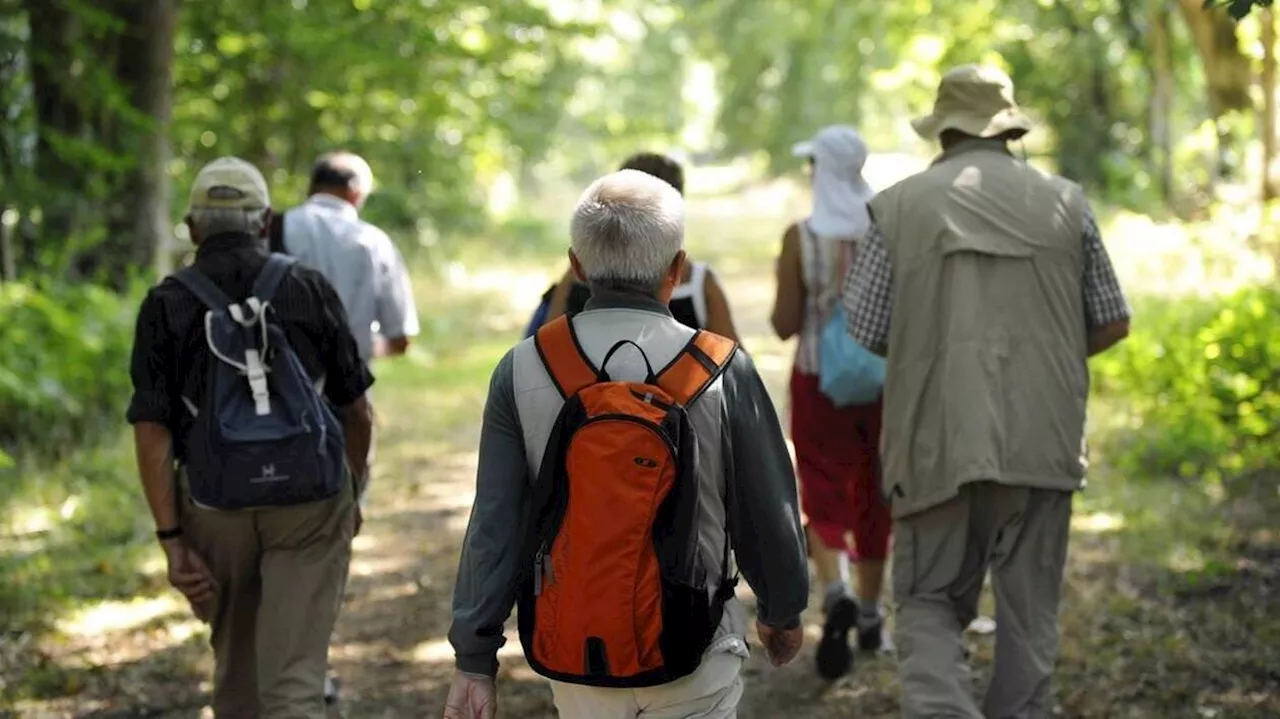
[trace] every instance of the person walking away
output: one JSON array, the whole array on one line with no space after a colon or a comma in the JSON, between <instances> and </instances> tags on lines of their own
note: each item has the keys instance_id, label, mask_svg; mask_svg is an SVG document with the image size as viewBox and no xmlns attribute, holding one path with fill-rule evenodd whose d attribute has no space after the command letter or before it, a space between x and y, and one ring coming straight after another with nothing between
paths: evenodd
<instances>
[{"instance_id":1,"label":"person walking away","mask_svg":"<svg viewBox=\"0 0 1280 719\"><path fill-rule=\"evenodd\" d=\"M866 207L874 192L860 174L869 154L866 145L853 127L836 125L822 129L812 140L797 144L792 151L810 163L813 188L813 208L810 217L787 228L777 262L777 293L770 321L781 340L799 336L790 384L791 429L810 553L823 591L824 630L816 657L819 675L832 680L851 670L852 656L847 634L856 627L859 649L873 651L883 648L883 615L880 599L892 520L880 487L879 447L882 406L879 399L871 403L838 406L820 390L819 373L821 336L838 304L846 269L871 223ZM857 594L855 599L850 583L850 559L857 567Z\"/></svg>"},{"instance_id":2,"label":"person walking away","mask_svg":"<svg viewBox=\"0 0 1280 719\"><path fill-rule=\"evenodd\" d=\"M1073 182L1041 172L1014 157L1007 146L1033 127L1014 100L1011 79L995 68L967 64L948 71L939 82L933 113L912 122L920 136L941 142L942 154L924 171L880 193L871 203L873 226L861 248L844 293L851 333L862 345L886 357L883 464L897 530L893 549L895 628L905 717L1047 718L1051 711L1050 683L1058 648L1058 613L1074 492L1085 484L1081 453L1089 379L1086 359L1127 337L1130 312L1082 189ZM995 663L992 682L980 709L972 694L960 634L974 617L986 571L990 570L997 605Z\"/></svg>"},{"instance_id":3,"label":"person walking away","mask_svg":"<svg viewBox=\"0 0 1280 719\"><path fill-rule=\"evenodd\" d=\"M757 597L757 632L775 667L791 661L803 644L800 616L809 594L805 550L787 449L770 399L748 355L727 338L686 327L673 318L667 304L683 270L683 202L676 189L640 171L626 170L596 180L583 194L572 219L570 263L593 295L583 312L551 322L506 354L493 373L482 427L476 495L460 559L449 637L458 662L443 715L449 719L493 717L497 707L496 676L505 620L518 601L521 642L531 666L551 681L557 711L563 719L734 717L740 700L747 620L734 595L731 554Z\"/></svg>"},{"instance_id":4,"label":"person walking away","mask_svg":"<svg viewBox=\"0 0 1280 719\"><path fill-rule=\"evenodd\" d=\"M683 324L694 329L705 329L735 341L740 341L732 316L727 296L715 272L704 262L687 262L680 280L670 299L669 308L674 317ZM565 313L574 314L583 310L590 296L589 286L575 277L572 268L568 268L560 281L550 291L547 311L537 326L541 326ZM684 170L676 160L662 154L643 152L628 157L619 169L630 169L644 172L667 182L683 196L684 184ZM535 327L531 326L527 337Z\"/></svg>"},{"instance_id":5,"label":"person walking away","mask_svg":"<svg viewBox=\"0 0 1280 719\"><path fill-rule=\"evenodd\" d=\"M317 269L331 282L342 300L362 357L367 362L377 357L402 355L420 330L410 275L400 252L385 232L360 218L359 213L373 190L374 180L370 165L360 156L347 152L335 152L322 155L313 166L307 202L283 214L272 226L272 249L284 252Z\"/></svg>"},{"instance_id":6,"label":"person walking away","mask_svg":"<svg viewBox=\"0 0 1280 719\"><path fill-rule=\"evenodd\" d=\"M134 427L139 474L167 561L169 582L185 595L197 617L210 623L215 663L211 706L218 719L324 716L323 690L328 645L346 580L351 541L360 517L354 498L364 480L371 421L365 393L373 380L361 358L338 296L322 275L282 255L268 254L264 237L271 211L267 184L257 169L242 160L225 156L203 167L194 179L186 221L197 250L194 265L171 275L149 291L139 308L131 369L134 391L126 417Z\"/></svg>"},{"instance_id":7,"label":"person walking away","mask_svg":"<svg viewBox=\"0 0 1280 719\"><path fill-rule=\"evenodd\" d=\"M272 249L289 254L320 271L332 284L341 298L362 359L367 363L376 358L403 355L420 329L410 276L400 251L384 231L360 218L359 213L375 187L372 171L366 160L348 151L323 154L313 166L307 202L273 219L270 229ZM332 675L326 681L326 702L335 703L340 699L340 682ZM376 443L371 440L368 464L372 466L376 457ZM365 496L358 498L364 507Z\"/></svg>"}]
</instances>

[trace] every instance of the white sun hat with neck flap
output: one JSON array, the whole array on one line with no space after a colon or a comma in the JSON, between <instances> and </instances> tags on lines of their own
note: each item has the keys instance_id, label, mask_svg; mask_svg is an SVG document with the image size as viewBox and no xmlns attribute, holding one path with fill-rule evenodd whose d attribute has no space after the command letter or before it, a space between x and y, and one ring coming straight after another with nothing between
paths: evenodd
<instances>
[{"instance_id":1,"label":"white sun hat with neck flap","mask_svg":"<svg viewBox=\"0 0 1280 719\"><path fill-rule=\"evenodd\" d=\"M810 229L819 236L856 240L864 237L870 225L867 203L876 193L861 175L869 154L867 146L857 131L849 125L832 125L822 129L810 140L798 143L792 149L794 156L812 158L814 162L813 187L813 209L808 221Z\"/></svg>"}]
</instances>

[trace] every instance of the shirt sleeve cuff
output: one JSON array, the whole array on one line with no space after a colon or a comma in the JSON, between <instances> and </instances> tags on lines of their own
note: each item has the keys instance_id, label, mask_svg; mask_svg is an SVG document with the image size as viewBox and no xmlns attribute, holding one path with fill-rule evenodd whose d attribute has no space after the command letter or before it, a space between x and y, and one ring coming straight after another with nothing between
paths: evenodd
<instances>
[{"instance_id":1,"label":"shirt sleeve cuff","mask_svg":"<svg viewBox=\"0 0 1280 719\"><path fill-rule=\"evenodd\" d=\"M456 666L459 671L467 673L476 674L492 677L496 677L499 667L496 652L489 653L469 654L457 654L456 659Z\"/></svg>"},{"instance_id":2,"label":"shirt sleeve cuff","mask_svg":"<svg viewBox=\"0 0 1280 719\"><path fill-rule=\"evenodd\" d=\"M799 627L801 623L799 614L780 622L765 620L761 620L763 624L773 629L781 631L787 631L795 629Z\"/></svg>"},{"instance_id":3,"label":"shirt sleeve cuff","mask_svg":"<svg viewBox=\"0 0 1280 719\"><path fill-rule=\"evenodd\" d=\"M360 373L344 382L335 382L330 385L330 380L326 380L325 393L329 400L338 407L345 407L367 392L374 383L374 378L367 368L362 367Z\"/></svg>"},{"instance_id":4,"label":"shirt sleeve cuff","mask_svg":"<svg viewBox=\"0 0 1280 719\"><path fill-rule=\"evenodd\" d=\"M131 424L146 422L168 425L170 417L170 400L164 393L153 391L137 391L133 396L126 413L126 420Z\"/></svg>"}]
</instances>

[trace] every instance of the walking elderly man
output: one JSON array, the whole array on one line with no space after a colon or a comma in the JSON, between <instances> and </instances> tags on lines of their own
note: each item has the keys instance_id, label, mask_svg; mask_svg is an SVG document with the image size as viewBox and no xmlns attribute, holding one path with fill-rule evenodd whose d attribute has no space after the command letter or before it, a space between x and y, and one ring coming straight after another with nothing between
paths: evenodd
<instances>
[{"instance_id":1,"label":"walking elderly man","mask_svg":"<svg viewBox=\"0 0 1280 719\"><path fill-rule=\"evenodd\" d=\"M560 610L557 630L524 642L525 655L550 664L556 652L568 657L565 675L587 675L588 681L551 681L557 709L563 719L734 717L742 693L741 670L747 653L745 612L732 596L733 580L727 575L729 545L757 599L757 631L775 666L791 661L803 643L800 617L808 598L808 573L791 462L772 404L749 356L726 339L692 330L674 319L666 306L683 270L683 200L672 186L645 173L626 169L596 181L581 197L572 219L570 260L577 277L591 286L592 298L582 313L558 321L508 352L493 373L483 419L475 500L461 556L449 635L458 663L444 714L448 719L494 717L498 649L504 644L503 627L519 592L521 634L558 609L547 592L567 603L577 570L610 576L582 589L571 610ZM658 500L639 498L583 513L580 507L602 491L623 493L649 480L660 462L631 454L648 454L626 438L636 435L632 423L586 421L568 443L566 460L543 463L572 419L559 413L584 395L564 392L567 376L589 387L598 373L584 371L593 366L612 379L666 385L667 370L706 381L686 406L697 449L688 478L702 505L689 543L669 542L670 532L622 529L628 518ZM687 674L653 686L620 675L636 663L636 646L653 639L648 623L632 622L633 612L653 611L660 603L611 600L659 575L630 573L637 556L651 556L654 543L683 548L661 561L662 571L685 564L702 565L724 613L704 629L696 619L687 621L687 636L664 634L661 652L641 653L640 665L673 664L677 655L692 653ZM526 584L522 528L538 519L528 509L545 485L548 467L584 487L565 510L573 549L556 541ZM617 643L591 635L580 639L588 613L622 625ZM672 407L648 390L613 394L605 406L634 407L636 401L668 410ZM591 458L577 447L593 445L602 456L627 455L617 467L592 472ZM664 618L674 622L685 605L663 600ZM652 537L629 548L619 537ZM584 569L582 555L595 550L596 563ZM531 596L545 591L534 615ZM600 548L594 536L614 537ZM657 454L663 446L644 444Z\"/></svg>"},{"instance_id":2,"label":"walking elderly man","mask_svg":"<svg viewBox=\"0 0 1280 719\"><path fill-rule=\"evenodd\" d=\"M1036 170L1013 156L1007 146L1033 127L1014 101L1011 80L997 69L970 65L952 69L941 79L933 113L912 123L920 136L941 142L943 152L926 170L879 194L870 204L875 226L860 248L844 292L850 331L862 345L887 357L882 452L885 488L897 525L893 551L896 630L905 717L1039 718L1050 714L1050 682L1058 646L1057 614L1068 540L1072 493L1084 486L1083 435L1089 380L1086 358L1110 347L1127 336L1130 312L1080 186ZM975 617L980 591L990 568L998 608L994 678L980 710L971 692L960 632Z\"/></svg>"},{"instance_id":3,"label":"walking elderly man","mask_svg":"<svg viewBox=\"0 0 1280 719\"><path fill-rule=\"evenodd\" d=\"M322 155L313 166L307 202L272 219L269 235L272 249L292 255L321 272L333 285L344 306L361 358L367 363L378 357L403 355L420 328L409 275L400 252L385 232L360 218L358 213L374 189L373 171L364 159L350 152L335 152ZM331 705L339 700L340 683L332 675L326 680L325 699ZM368 463L371 467L376 456L375 438L370 440ZM362 507L366 497L360 497Z\"/></svg>"},{"instance_id":4,"label":"walking elderly man","mask_svg":"<svg viewBox=\"0 0 1280 719\"><path fill-rule=\"evenodd\" d=\"M206 165L194 179L186 221L197 249L195 263L150 290L139 309L131 370L134 393L126 416L134 426L139 474L167 561L169 581L186 596L197 616L211 625L215 665L212 704L217 719L324 716L323 688L329 639L345 584L356 515L353 483L363 482L371 421L365 392L373 380L359 355L337 294L319 272L267 254L265 236L271 207L266 183L256 167L228 156ZM312 383L323 380L323 396L340 414L312 413L305 424L330 428L330 432L292 431L300 401L309 410L322 403ZM272 380L259 382L265 368Z\"/></svg>"},{"instance_id":5,"label":"walking elderly man","mask_svg":"<svg viewBox=\"0 0 1280 719\"><path fill-rule=\"evenodd\" d=\"M374 180L371 168L363 158L350 152L335 152L321 156L313 166L307 202L283 214L272 226L272 248L287 253L320 271L333 285L342 301L363 359L403 354L419 328L411 281L400 252L385 232L360 218L358 213L372 192ZM375 341L374 324L382 342Z\"/></svg>"}]
</instances>

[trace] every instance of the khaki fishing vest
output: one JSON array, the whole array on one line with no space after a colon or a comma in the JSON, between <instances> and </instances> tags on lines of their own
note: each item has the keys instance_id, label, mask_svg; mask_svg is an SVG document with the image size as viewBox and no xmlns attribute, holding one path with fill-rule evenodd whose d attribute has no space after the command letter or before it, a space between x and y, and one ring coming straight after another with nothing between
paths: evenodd
<instances>
[{"instance_id":1,"label":"khaki fishing vest","mask_svg":"<svg viewBox=\"0 0 1280 719\"><path fill-rule=\"evenodd\" d=\"M887 356L882 445L884 487L897 517L907 516L949 500L965 483L988 480L1010 485L1066 490L1080 489L1084 473L1081 452L1088 388L1086 319L1083 303L1083 221L1086 203L1079 185L1037 171L990 142L975 142L952 149L926 170L879 194L870 204L886 245L893 271L892 313Z\"/></svg>"},{"instance_id":2,"label":"khaki fishing vest","mask_svg":"<svg viewBox=\"0 0 1280 719\"><path fill-rule=\"evenodd\" d=\"M699 530L699 549L708 572L708 585L713 589L719 585L726 536L726 481L728 468L725 459L727 420L724 405L723 376L716 378L687 410L697 442L697 471L703 515ZM689 342L695 331L666 315L644 310L624 308L593 309L573 316L574 329L584 353L596 368L617 341L627 339L638 343L656 372L667 366ZM537 479L551 431L564 402L530 338L517 345L513 357L513 381L517 412L521 427L531 482ZM626 346L616 353L606 368L612 379L643 381L646 372L637 352ZM709 651L720 649L727 636L745 637L747 620L744 608L736 599L727 602L719 631Z\"/></svg>"}]
</instances>

